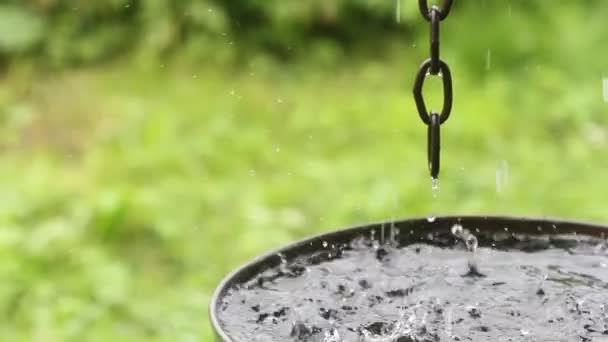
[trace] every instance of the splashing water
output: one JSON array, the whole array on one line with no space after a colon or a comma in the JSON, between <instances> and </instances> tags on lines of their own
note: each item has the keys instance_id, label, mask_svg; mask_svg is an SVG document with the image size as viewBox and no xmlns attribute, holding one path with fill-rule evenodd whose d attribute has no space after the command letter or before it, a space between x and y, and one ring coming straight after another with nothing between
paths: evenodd
<instances>
[{"instance_id":1,"label":"splashing water","mask_svg":"<svg viewBox=\"0 0 608 342\"><path fill-rule=\"evenodd\" d=\"M331 329L325 331L324 336L323 342L342 342L339 335L338 330L332 327Z\"/></svg>"},{"instance_id":2,"label":"splashing water","mask_svg":"<svg viewBox=\"0 0 608 342\"><path fill-rule=\"evenodd\" d=\"M492 240L501 243L501 249L490 248L492 233L457 224L433 238L426 238L427 244L417 241L390 249L384 262L378 263L377 242L364 237L355 241L340 256L325 258L326 253L305 255L267 270L242 286L231 290L222 302L221 321L235 341L351 342L442 341L572 341L576 340L601 341L608 329L608 295L605 290L608 274L591 261L605 256L596 254L598 244L605 247L605 241L583 242L566 256L565 249L556 249L550 246L536 250L546 240L536 239L526 242L512 239L511 234L504 234L505 240ZM457 270L462 267L462 258L482 250L485 276L472 279ZM448 247L433 246L430 241L447 241L456 236L459 243ZM539 284L543 283L544 295L535 294Z\"/></svg>"},{"instance_id":3,"label":"splashing water","mask_svg":"<svg viewBox=\"0 0 608 342\"><path fill-rule=\"evenodd\" d=\"M468 268L468 272L464 276L477 277L486 277L479 271L478 264L476 258L476 253L478 246L478 241L476 236L471 233L468 229L464 229L461 224L455 224L451 229L451 234L464 242L467 250L470 254L467 264Z\"/></svg>"}]
</instances>

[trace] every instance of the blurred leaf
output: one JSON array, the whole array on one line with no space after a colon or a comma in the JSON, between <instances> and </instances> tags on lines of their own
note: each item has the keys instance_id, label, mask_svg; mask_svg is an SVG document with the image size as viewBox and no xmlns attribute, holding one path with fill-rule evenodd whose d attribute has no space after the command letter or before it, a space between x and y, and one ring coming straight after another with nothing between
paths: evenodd
<instances>
[{"instance_id":1,"label":"blurred leaf","mask_svg":"<svg viewBox=\"0 0 608 342\"><path fill-rule=\"evenodd\" d=\"M22 7L0 5L0 50L9 53L20 53L31 49L41 42L44 37L44 22L42 18L29 11Z\"/></svg>"}]
</instances>

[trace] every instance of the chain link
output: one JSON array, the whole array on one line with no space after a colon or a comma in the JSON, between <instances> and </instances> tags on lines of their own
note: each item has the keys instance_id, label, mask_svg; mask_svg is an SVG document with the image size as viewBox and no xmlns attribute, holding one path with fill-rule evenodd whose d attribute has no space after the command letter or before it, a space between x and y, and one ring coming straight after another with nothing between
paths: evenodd
<instances>
[{"instance_id":1,"label":"chain link","mask_svg":"<svg viewBox=\"0 0 608 342\"><path fill-rule=\"evenodd\" d=\"M419 8L422 15L430 24L430 57L422 63L416 76L413 91L415 101L420 118L428 127L427 155L428 155L429 170L433 179L437 178L439 174L440 158L440 127L449 117L451 113L453 102L453 93L451 72L448 64L443 61L440 56L440 22L446 18L449 14L453 4L453 0L444 0L441 6L435 6L429 7L428 0L419 0ZM438 75L442 78L443 88L443 106L441 112L429 111L424 100L423 91L424 81L428 75Z\"/></svg>"},{"instance_id":2,"label":"chain link","mask_svg":"<svg viewBox=\"0 0 608 342\"><path fill-rule=\"evenodd\" d=\"M453 0L443 0L443 3L441 7L433 6L430 8L428 4L428 0L419 0L419 8L422 15L427 21L431 21L430 10L433 7L438 8L440 15L440 20L444 20L449 14L453 4Z\"/></svg>"}]
</instances>

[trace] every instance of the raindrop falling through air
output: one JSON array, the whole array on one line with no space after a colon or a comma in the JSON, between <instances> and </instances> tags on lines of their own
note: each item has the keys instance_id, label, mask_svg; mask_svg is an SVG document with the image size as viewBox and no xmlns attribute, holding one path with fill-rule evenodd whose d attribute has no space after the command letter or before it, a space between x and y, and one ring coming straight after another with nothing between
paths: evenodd
<instances>
[{"instance_id":1,"label":"raindrop falling through air","mask_svg":"<svg viewBox=\"0 0 608 342\"><path fill-rule=\"evenodd\" d=\"M396 0L396 21L397 23L401 23L401 0Z\"/></svg>"},{"instance_id":2,"label":"raindrop falling through air","mask_svg":"<svg viewBox=\"0 0 608 342\"><path fill-rule=\"evenodd\" d=\"M509 166L507 161L503 160L499 165L496 170L496 193L500 193L504 192L507 187L509 180Z\"/></svg>"},{"instance_id":3,"label":"raindrop falling through air","mask_svg":"<svg viewBox=\"0 0 608 342\"><path fill-rule=\"evenodd\" d=\"M491 69L492 61L492 53L491 49L487 49L486 56L486 71L489 71Z\"/></svg>"},{"instance_id":4,"label":"raindrop falling through air","mask_svg":"<svg viewBox=\"0 0 608 342\"><path fill-rule=\"evenodd\" d=\"M437 198L437 197L439 193L439 186L438 179L436 178L432 178L431 186L433 198Z\"/></svg>"}]
</instances>

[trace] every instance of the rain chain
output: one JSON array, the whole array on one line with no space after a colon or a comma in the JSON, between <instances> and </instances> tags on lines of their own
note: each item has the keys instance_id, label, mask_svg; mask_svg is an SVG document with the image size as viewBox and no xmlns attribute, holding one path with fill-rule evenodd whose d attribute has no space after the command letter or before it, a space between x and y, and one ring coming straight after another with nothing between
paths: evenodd
<instances>
[{"instance_id":1,"label":"rain chain","mask_svg":"<svg viewBox=\"0 0 608 342\"><path fill-rule=\"evenodd\" d=\"M434 180L438 178L440 166L440 126L449 118L452 109L453 99L452 79L449 67L440 57L440 22L446 18L449 14L454 0L444 0L442 6L433 6L429 8L428 0L419 0L419 6L421 14L430 24L430 57L422 63L416 76L413 92L415 101L419 115L422 120L428 127L428 134L427 149L429 168L431 176ZM422 92L426 75L438 75L442 78L443 86L443 107L440 113L432 110L428 112Z\"/></svg>"}]
</instances>

